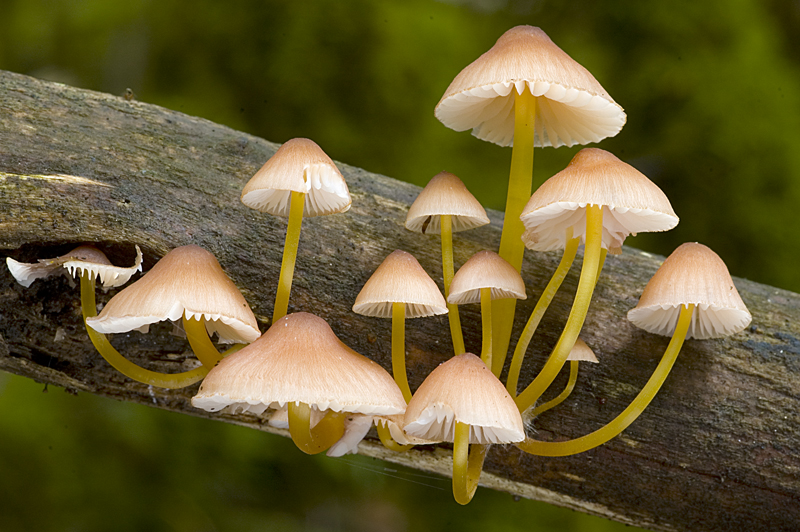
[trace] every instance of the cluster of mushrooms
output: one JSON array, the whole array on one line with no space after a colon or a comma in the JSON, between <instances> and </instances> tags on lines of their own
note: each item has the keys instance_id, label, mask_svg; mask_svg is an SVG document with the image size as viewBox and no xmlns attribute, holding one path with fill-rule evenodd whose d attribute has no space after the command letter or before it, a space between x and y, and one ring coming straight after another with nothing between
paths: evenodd
<instances>
[{"instance_id":1,"label":"cluster of mushrooms","mask_svg":"<svg viewBox=\"0 0 800 532\"><path fill-rule=\"evenodd\" d=\"M417 445L453 441L453 490L456 501L465 505L473 497L489 445L510 443L535 456L566 456L591 449L616 436L641 414L666 379L685 338L714 338L742 331L751 319L722 260L706 246L687 242L674 251L648 283L637 306L628 313L628 320L651 333L673 336L660 363L640 393L619 416L591 434L570 441L544 442L526 436L523 419L529 420L565 400L576 383L579 361L597 361L591 349L578 338L607 253L619 253L626 236L644 231L666 231L679 222L665 194L645 176L607 151L589 147L579 152L565 169L548 179L532 194L533 147L594 143L621 131L627 116L588 71L563 52L539 28L520 26L507 31L495 45L456 77L437 106L434 114L447 126L497 144L513 146L507 203L499 253L480 251L454 273L452 234L490 223L484 209L455 175L443 171L432 179L410 208L405 225L408 230L441 235L444 295L411 254L398 250L388 256L366 283L353 304L355 313L392 319L392 376L377 364L344 345L322 318L304 312L286 315L303 217L347 212L352 202L344 179L332 160L311 139L288 140L245 186L240 199L246 206L289 219L271 327L262 335L247 302L210 253L194 245L173 249L140 279L115 295L97 315L94 288L98 278L105 288L122 286L141 268L141 251L131 268L114 267L94 246L82 246L62 257L26 264L6 259L13 276L24 285L63 269L80 276L82 309L89 336L100 354L116 369L136 381L166 388L181 388L203 380L191 404L207 411L249 412L267 418L270 425L287 429L301 451L339 456L354 451L374 423L384 446L399 453ZM156 373L132 363L113 348L105 335L146 329L162 319L180 323L201 365L178 374ZM584 245L583 264L572 308L557 344L535 379L519 392L520 368L536 328L573 262L579 245ZM405 371L405 319L448 313L454 356L435 369L412 395ZM505 385L499 379L509 347L516 300L528 297L520 273L524 248L542 251L563 250L563 257L516 343ZM465 352L457 304L480 303L483 330L481 357ZM537 404L568 360L571 374L566 389L552 401ZM210 339L215 333L220 344L233 344L222 354Z\"/></svg>"}]
</instances>

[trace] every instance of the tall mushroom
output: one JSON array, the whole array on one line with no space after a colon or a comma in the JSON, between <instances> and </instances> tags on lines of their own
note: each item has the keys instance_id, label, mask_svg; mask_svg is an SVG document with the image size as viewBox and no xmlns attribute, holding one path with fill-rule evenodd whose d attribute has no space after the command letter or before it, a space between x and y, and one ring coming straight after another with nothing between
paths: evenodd
<instances>
[{"instance_id":1,"label":"tall mushroom","mask_svg":"<svg viewBox=\"0 0 800 532\"><path fill-rule=\"evenodd\" d=\"M568 441L542 442L528 438L517 446L530 454L546 456L565 456L580 453L603 444L619 434L638 418L654 397L667 377L685 340L689 338L706 339L732 335L747 327L752 318L735 287L725 264L717 254L702 244L687 243L678 247L664 262L646 286L636 307L628 312L628 318L633 324L650 332L672 337L662 358L649 380L627 408L607 425L585 436Z\"/></svg>"},{"instance_id":2,"label":"tall mushroom","mask_svg":"<svg viewBox=\"0 0 800 532\"><path fill-rule=\"evenodd\" d=\"M567 146L596 142L618 133L626 122L625 113L589 72L553 43L541 28L528 26L517 26L505 32L491 49L461 71L446 90L435 110L435 116L448 127L458 131L472 130L474 137L501 145L513 147L504 223L499 254L520 271L524 248L519 241L524 229L518 218L532 191L533 146ZM500 332L495 348L495 364L502 365L509 341L515 306L515 299L495 302L495 329Z\"/></svg>"},{"instance_id":3,"label":"tall mushroom","mask_svg":"<svg viewBox=\"0 0 800 532\"><path fill-rule=\"evenodd\" d=\"M414 256L401 250L396 250L386 257L365 284L359 293L353 306L353 311L362 315L386 318L392 317L392 373L406 400L410 400L412 396L406 373L405 360L405 319L444 314L448 312L445 300L434 282L421 266Z\"/></svg>"},{"instance_id":4,"label":"tall mushroom","mask_svg":"<svg viewBox=\"0 0 800 532\"><path fill-rule=\"evenodd\" d=\"M452 233L467 230L490 223L485 210L456 175L448 172L441 172L432 178L410 207L407 216L405 227L409 230L426 234L441 234L442 259L445 300L448 296L454 272ZM455 355L465 352L463 337L457 305L448 303L448 316Z\"/></svg>"},{"instance_id":5,"label":"tall mushroom","mask_svg":"<svg viewBox=\"0 0 800 532\"><path fill-rule=\"evenodd\" d=\"M351 199L345 180L334 163L315 142L304 138L295 138L284 143L277 151L247 183L241 194L241 201L248 207L277 216L288 217L288 222L280 274L273 313L273 323L287 313L295 263L303 217L310 217L345 212L351 207Z\"/></svg>"},{"instance_id":6,"label":"tall mushroom","mask_svg":"<svg viewBox=\"0 0 800 532\"><path fill-rule=\"evenodd\" d=\"M567 247L567 241L579 238L584 241L585 249L579 284L565 328L546 364L534 380L516 399L522 412L534 404L556 376L565 362L577 338L583 324L604 257L603 249L617 252L628 235L648 231L666 231L677 225L678 219L664 193L645 176L607 151L586 147L575 156L566 168L549 179L532 195L521 216L527 230L523 238L528 248L544 251ZM530 338L524 332L514 357L523 356L528 344L522 340ZM562 275L566 270L557 270L554 276ZM561 267L568 269L569 265L562 262ZM515 369L520 366L512 360Z\"/></svg>"},{"instance_id":7,"label":"tall mushroom","mask_svg":"<svg viewBox=\"0 0 800 532\"><path fill-rule=\"evenodd\" d=\"M207 369L212 369L222 357L210 339L210 335L217 334L221 342L247 344L258 338L260 334L255 317L239 290L225 273L213 255L199 246L189 245L173 249L158 261L155 266L140 279L114 296L96 317L90 317L85 321L89 327L102 334L127 332L136 329L147 329L150 324L165 320L177 321L181 320L193 351Z\"/></svg>"},{"instance_id":8,"label":"tall mushroom","mask_svg":"<svg viewBox=\"0 0 800 532\"><path fill-rule=\"evenodd\" d=\"M339 442L343 444L333 452L337 456L354 450L376 417L402 414L406 407L402 394L389 374L379 365L354 351L341 342L323 319L308 313L288 314L274 324L255 342L222 360L206 377L192 403L195 407L214 412L226 407L252 409L260 414L265 408L288 409L288 423L291 436L298 448L310 455L325 451ZM312 414L321 419L312 427Z\"/></svg>"}]
</instances>

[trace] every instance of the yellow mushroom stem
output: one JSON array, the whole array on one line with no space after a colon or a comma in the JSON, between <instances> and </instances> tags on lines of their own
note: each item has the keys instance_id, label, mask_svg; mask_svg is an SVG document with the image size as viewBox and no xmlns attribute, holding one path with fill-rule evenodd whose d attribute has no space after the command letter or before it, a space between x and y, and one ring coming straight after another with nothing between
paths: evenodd
<instances>
[{"instance_id":1,"label":"yellow mushroom stem","mask_svg":"<svg viewBox=\"0 0 800 532\"><path fill-rule=\"evenodd\" d=\"M540 456L567 456L587 451L605 443L618 435L630 425L646 408L659 390L671 370L686 337L695 305L682 306L675 331L661 361L648 381L640 392L627 408L616 418L600 429L582 437L568 441L554 442L544 442L528 439L515 445L527 453Z\"/></svg>"},{"instance_id":2,"label":"yellow mushroom stem","mask_svg":"<svg viewBox=\"0 0 800 532\"><path fill-rule=\"evenodd\" d=\"M534 419L546 411L553 408L563 402L573 391L577 379L579 366L579 361L573 360L570 363L570 373L568 382L564 390L557 396L553 399L534 408L530 415L530 419Z\"/></svg>"},{"instance_id":3,"label":"yellow mushroom stem","mask_svg":"<svg viewBox=\"0 0 800 532\"><path fill-rule=\"evenodd\" d=\"M520 216L531 195L534 153L534 138L536 110L536 99L531 93L527 88L519 95L515 90L515 123L510 174L499 255L520 271L524 250L521 238L524 228ZM495 332L493 364L492 370L498 376L502 368L506 357L514 319L516 298L494 300L493 327Z\"/></svg>"},{"instance_id":4,"label":"yellow mushroom stem","mask_svg":"<svg viewBox=\"0 0 800 532\"><path fill-rule=\"evenodd\" d=\"M598 271L601 253L603 218L602 206L596 205L586 205L586 232L584 257L578 286L571 310L564 329L553 351L541 371L527 388L515 398L515 402L522 413L532 406L550 385L562 368L577 339L584 322L598 276Z\"/></svg>"},{"instance_id":5,"label":"yellow mushroom stem","mask_svg":"<svg viewBox=\"0 0 800 532\"><path fill-rule=\"evenodd\" d=\"M445 300L449 295L450 285L454 276L454 267L452 237L452 219L451 215L440 215L441 238L444 290ZM454 350L456 356L465 352L464 342L458 309L458 305L447 303L449 323Z\"/></svg>"},{"instance_id":6,"label":"yellow mushroom stem","mask_svg":"<svg viewBox=\"0 0 800 532\"><path fill-rule=\"evenodd\" d=\"M288 310L288 304L292 283L303 217L305 198L305 193L291 191L291 197L290 210L278 286L273 313L273 323L285 316Z\"/></svg>"},{"instance_id":7,"label":"yellow mushroom stem","mask_svg":"<svg viewBox=\"0 0 800 532\"><path fill-rule=\"evenodd\" d=\"M219 353L209 337L205 325L205 320L200 315L197 319L193 318L187 318L185 312L182 320L185 333L192 349L198 359L202 362L204 366L210 370L214 368L219 361L223 359L223 355Z\"/></svg>"},{"instance_id":8,"label":"yellow mushroom stem","mask_svg":"<svg viewBox=\"0 0 800 532\"><path fill-rule=\"evenodd\" d=\"M405 303L392 303L392 369L394 380L398 385L405 399L406 403L410 402L412 396L407 378L405 360Z\"/></svg>"},{"instance_id":9,"label":"yellow mushroom stem","mask_svg":"<svg viewBox=\"0 0 800 532\"><path fill-rule=\"evenodd\" d=\"M480 297L482 321L482 350L481 358L489 369L493 369L492 360L493 355L492 350L492 324L492 307L491 288L480 288ZM496 372L495 376L500 376Z\"/></svg>"},{"instance_id":10,"label":"yellow mushroom stem","mask_svg":"<svg viewBox=\"0 0 800 532\"><path fill-rule=\"evenodd\" d=\"M210 370L204 366L189 371L173 374L167 374L148 370L137 365L122 356L110 343L105 335L95 330L85 324L87 318L96 316L95 279L85 270L81 276L81 301L84 324L90 339L96 349L110 365L125 376L142 383L168 389L176 389L189 386L203 379Z\"/></svg>"},{"instance_id":11,"label":"yellow mushroom stem","mask_svg":"<svg viewBox=\"0 0 800 532\"><path fill-rule=\"evenodd\" d=\"M413 445L403 445L397 442L391 435L387 422L380 420L378 420L376 424L379 437L382 444L388 449L395 452L406 452L415 446Z\"/></svg>"},{"instance_id":12,"label":"yellow mushroom stem","mask_svg":"<svg viewBox=\"0 0 800 532\"><path fill-rule=\"evenodd\" d=\"M300 402L289 402L288 406L289 428L292 440L300 450L307 454L317 454L328 449L342 437L345 429L344 424L346 413L329 411L312 429L311 424L311 408L308 404Z\"/></svg>"},{"instance_id":13,"label":"yellow mushroom stem","mask_svg":"<svg viewBox=\"0 0 800 532\"><path fill-rule=\"evenodd\" d=\"M469 441L470 425L456 421L454 436L453 461L453 492L456 502L462 505L466 505L472 500L478 485L483 465L489 445L473 444L470 449Z\"/></svg>"},{"instance_id":14,"label":"yellow mushroom stem","mask_svg":"<svg viewBox=\"0 0 800 532\"><path fill-rule=\"evenodd\" d=\"M512 397L516 397L519 376L524 358L531 340L541 320L567 274L574 260L580 240L579 238L571 238L573 228L569 227L567 231L566 243L562 259L536 304L526 325L517 342L509 370L506 386Z\"/></svg>"}]
</instances>

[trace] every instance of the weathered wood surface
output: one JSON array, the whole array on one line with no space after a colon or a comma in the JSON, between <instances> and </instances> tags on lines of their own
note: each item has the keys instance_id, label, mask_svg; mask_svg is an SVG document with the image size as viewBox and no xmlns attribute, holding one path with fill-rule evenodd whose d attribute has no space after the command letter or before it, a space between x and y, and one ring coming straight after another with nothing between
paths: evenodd
<instances>
[{"instance_id":1,"label":"weathered wood surface","mask_svg":"<svg viewBox=\"0 0 800 532\"><path fill-rule=\"evenodd\" d=\"M276 149L274 144L210 122L151 105L0 72L0 253L25 261L56 255L81 242L97 242L118 265L132 263L134 242L144 249L146 269L172 247L194 242L212 251L246 296L265 330L279 270L285 220L251 211L238 201L241 186ZM798 530L800 523L800 295L738 279L735 283L754 316L752 328L728 340L687 342L668 381L647 412L620 437L598 449L576 456L556 459L531 457L510 446L493 448L486 463L483 485L656 530ZM305 220L289 312L303 310L323 316L347 344L389 368L390 320L361 317L349 310L358 291L383 258L396 248L412 252L440 284L438 238L404 231L405 212L419 188L340 164L354 198L348 214ZM63 276L41 281L24 290L3 267L0 274L0 368L43 382L194 415L268 430L256 416L210 415L193 409L188 401L196 388L177 391L150 390L117 374L95 353L81 324L77 287ZM609 257L582 335L602 363L582 370L575 392L565 403L534 422L539 439L573 438L598 428L629 403L657 363L668 341L629 326L625 318L660 259L629 248L619 257ZM407 325L409 379L413 387L450 354L446 317L410 320ZM113 341L124 354L150 368L174 372L191 364L184 341L168 334L166 324L149 335L117 335ZM576 266L546 316L520 381L528 383L552 346L568 311L577 278ZM385 451L372 440L362 445L362 453L445 474L451 468L446 447L421 448L399 456ZM515 337L558 260L558 255L527 253L523 272L531 298L519 306ZM493 225L456 236L456 263L461 264L475 251L498 246L501 216L490 212ZM468 349L480 349L478 305L462 310ZM114 294L97 293L101 304Z\"/></svg>"}]
</instances>

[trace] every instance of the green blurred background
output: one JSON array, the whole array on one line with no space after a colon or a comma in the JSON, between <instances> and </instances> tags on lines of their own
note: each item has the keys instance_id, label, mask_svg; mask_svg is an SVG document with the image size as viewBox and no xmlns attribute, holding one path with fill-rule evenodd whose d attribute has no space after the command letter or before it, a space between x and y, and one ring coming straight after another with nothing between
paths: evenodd
<instances>
[{"instance_id":1,"label":"green blurred background","mask_svg":"<svg viewBox=\"0 0 800 532\"><path fill-rule=\"evenodd\" d=\"M798 240L800 192L800 0L614 1L494 0L313 2L133 0L0 0L0 68L119 95L131 88L138 99L203 117L280 143L299 135L313 139L337 160L421 185L443 169L459 175L484 205L502 210L511 151L447 129L433 117L433 109L453 76L492 45L505 30L520 23L541 26L559 46L590 70L629 115L621 134L598 145L640 169L666 192L682 222L671 232L628 239L627 244L665 255L685 240L706 243L726 260L732 274L800 292ZM360 457L335 460L306 457L280 437L88 396L75 397L2 373L0 389L0 530L321 530L618 530L620 525L482 489L467 508L451 501L449 482ZM543 178L561 170L581 147L537 150L534 173Z\"/></svg>"}]
</instances>

